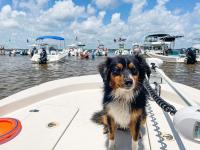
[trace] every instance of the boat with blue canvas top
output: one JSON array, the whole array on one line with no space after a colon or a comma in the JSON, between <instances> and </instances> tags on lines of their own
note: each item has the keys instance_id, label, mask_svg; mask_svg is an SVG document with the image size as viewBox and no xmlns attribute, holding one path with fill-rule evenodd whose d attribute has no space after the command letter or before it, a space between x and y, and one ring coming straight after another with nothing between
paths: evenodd
<instances>
[{"instance_id":1,"label":"boat with blue canvas top","mask_svg":"<svg viewBox=\"0 0 200 150\"><path fill-rule=\"evenodd\" d=\"M34 49L34 53L31 59L32 62L37 63L47 63L63 61L67 55L61 47L61 44L65 45L64 44L64 39L63 37L55 36L41 36L37 38L36 39L37 45L35 45L33 46L37 49ZM51 43L43 40L49 40L54 41L53 43ZM54 43L56 42L55 41L59 41L61 43ZM42 55L43 53L44 51L44 55ZM41 61L42 59L43 61L43 62ZM60 44L60 48L59 46ZM45 58L42 58L43 57Z\"/></svg>"}]
</instances>

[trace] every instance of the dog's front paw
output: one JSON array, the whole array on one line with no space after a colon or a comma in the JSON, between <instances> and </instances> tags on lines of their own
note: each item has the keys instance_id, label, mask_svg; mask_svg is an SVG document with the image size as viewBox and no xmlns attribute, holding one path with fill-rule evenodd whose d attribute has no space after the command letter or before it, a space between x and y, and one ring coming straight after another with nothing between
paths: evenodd
<instances>
[{"instance_id":1,"label":"dog's front paw","mask_svg":"<svg viewBox=\"0 0 200 150\"><path fill-rule=\"evenodd\" d=\"M108 150L116 150L115 145L115 144L114 140L109 140Z\"/></svg>"},{"instance_id":2,"label":"dog's front paw","mask_svg":"<svg viewBox=\"0 0 200 150\"><path fill-rule=\"evenodd\" d=\"M132 140L132 150L138 150L138 141L136 141Z\"/></svg>"}]
</instances>

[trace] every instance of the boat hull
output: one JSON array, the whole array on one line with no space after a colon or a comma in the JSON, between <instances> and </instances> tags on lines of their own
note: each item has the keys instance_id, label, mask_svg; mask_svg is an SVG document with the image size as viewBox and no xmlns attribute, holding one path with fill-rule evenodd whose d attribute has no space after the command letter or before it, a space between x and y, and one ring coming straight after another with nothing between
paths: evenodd
<instances>
[{"instance_id":1,"label":"boat hull","mask_svg":"<svg viewBox=\"0 0 200 150\"><path fill-rule=\"evenodd\" d=\"M166 62L181 63L186 63L187 62L187 58L185 57L177 56L169 55L167 56L159 54L148 52L144 53L150 57L154 58L158 58ZM198 54L196 59L198 63L199 61L200 63L200 57Z\"/></svg>"},{"instance_id":2,"label":"boat hull","mask_svg":"<svg viewBox=\"0 0 200 150\"><path fill-rule=\"evenodd\" d=\"M62 53L64 54L52 55L47 55L47 63L51 63L56 62L63 61L67 55L68 54L66 54ZM38 54L34 54L32 58L31 59L32 62L35 63L39 63L40 55Z\"/></svg>"},{"instance_id":3,"label":"boat hull","mask_svg":"<svg viewBox=\"0 0 200 150\"><path fill-rule=\"evenodd\" d=\"M179 57L167 56L156 54L150 53L146 53L149 57L156 58L158 58L166 62L182 62L182 63L186 61L185 58L186 57Z\"/></svg>"}]
</instances>

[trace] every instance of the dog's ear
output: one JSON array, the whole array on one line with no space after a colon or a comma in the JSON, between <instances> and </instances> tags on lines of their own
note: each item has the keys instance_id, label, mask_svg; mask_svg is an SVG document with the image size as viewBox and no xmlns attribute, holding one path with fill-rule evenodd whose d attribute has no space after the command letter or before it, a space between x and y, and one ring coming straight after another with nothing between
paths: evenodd
<instances>
[{"instance_id":1,"label":"dog's ear","mask_svg":"<svg viewBox=\"0 0 200 150\"><path fill-rule=\"evenodd\" d=\"M109 66L111 62L112 58L108 57L107 56L106 60L98 65L98 70L104 82L108 81L107 80L109 68Z\"/></svg>"},{"instance_id":2,"label":"dog's ear","mask_svg":"<svg viewBox=\"0 0 200 150\"><path fill-rule=\"evenodd\" d=\"M144 69L145 74L148 76L149 79L151 72L151 70L145 59L140 55L137 55L135 56L138 61L139 61L140 65L141 68Z\"/></svg>"}]
</instances>

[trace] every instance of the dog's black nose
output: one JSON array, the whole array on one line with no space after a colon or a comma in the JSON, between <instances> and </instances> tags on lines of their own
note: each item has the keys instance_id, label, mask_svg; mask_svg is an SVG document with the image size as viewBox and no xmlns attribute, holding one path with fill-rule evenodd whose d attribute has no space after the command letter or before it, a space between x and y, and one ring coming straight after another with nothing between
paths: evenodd
<instances>
[{"instance_id":1,"label":"dog's black nose","mask_svg":"<svg viewBox=\"0 0 200 150\"><path fill-rule=\"evenodd\" d=\"M130 79L125 79L125 85L127 86L131 86L133 83L134 82Z\"/></svg>"}]
</instances>

